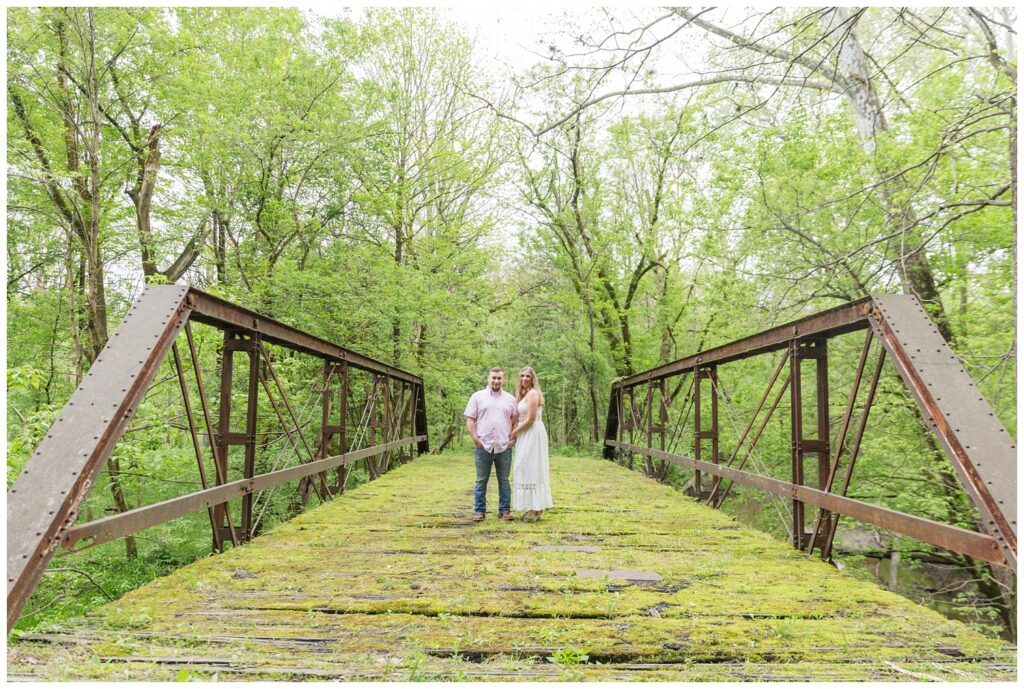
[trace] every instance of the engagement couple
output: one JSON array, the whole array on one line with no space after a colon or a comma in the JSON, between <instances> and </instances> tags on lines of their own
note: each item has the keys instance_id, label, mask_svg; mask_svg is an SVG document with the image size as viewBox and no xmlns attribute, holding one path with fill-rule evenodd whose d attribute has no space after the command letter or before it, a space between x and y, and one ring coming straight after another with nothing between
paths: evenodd
<instances>
[{"instance_id":1,"label":"engagement couple","mask_svg":"<svg viewBox=\"0 0 1024 689\"><path fill-rule=\"evenodd\" d=\"M544 510L553 506L549 476L548 441L541 414L544 400L535 372L527 365L519 373L515 397L503 390L504 374L502 367L493 367L489 370L487 387L472 395L464 413L469 431L475 446L476 481L474 495L474 521L483 521L486 513L486 491L492 465L497 475L499 488L498 515L503 520L512 520L511 510L523 511L523 521L539 520ZM508 479L512 473L512 486Z\"/></svg>"}]
</instances>

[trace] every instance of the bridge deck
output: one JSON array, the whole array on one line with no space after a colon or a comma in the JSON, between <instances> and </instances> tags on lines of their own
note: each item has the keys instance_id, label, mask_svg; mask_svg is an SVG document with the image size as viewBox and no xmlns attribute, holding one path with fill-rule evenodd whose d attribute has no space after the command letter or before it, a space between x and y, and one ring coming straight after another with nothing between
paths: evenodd
<instances>
[{"instance_id":1,"label":"bridge deck","mask_svg":"<svg viewBox=\"0 0 1024 689\"><path fill-rule=\"evenodd\" d=\"M8 678L79 679L376 679L781 680L1015 680L1014 649L874 585L856 579L630 471L599 459L552 459L555 508L540 523L499 522L492 512L482 525L469 522L473 471L469 457L431 456L418 459L235 550L195 563L105 606L73 628L54 634L31 634L11 643L8 652ZM586 576L585 570L620 571L634 580ZM489 504L496 507L493 480Z\"/></svg>"}]
</instances>

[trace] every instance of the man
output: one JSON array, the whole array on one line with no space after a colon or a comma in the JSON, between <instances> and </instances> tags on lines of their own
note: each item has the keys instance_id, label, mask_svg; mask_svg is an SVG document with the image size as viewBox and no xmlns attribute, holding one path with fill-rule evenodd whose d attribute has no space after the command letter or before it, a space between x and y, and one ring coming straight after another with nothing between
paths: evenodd
<instances>
[{"instance_id":1,"label":"man","mask_svg":"<svg viewBox=\"0 0 1024 689\"><path fill-rule=\"evenodd\" d=\"M502 367L493 367L488 371L487 387L472 395L464 413L468 429L475 447L476 480L474 494L474 521L483 521L486 511L486 491L493 464L497 476L499 488L499 517L503 520L511 520L511 489L509 479L512 461L512 453L509 438L512 428L518 421L517 405L514 396L503 390L504 373Z\"/></svg>"}]
</instances>

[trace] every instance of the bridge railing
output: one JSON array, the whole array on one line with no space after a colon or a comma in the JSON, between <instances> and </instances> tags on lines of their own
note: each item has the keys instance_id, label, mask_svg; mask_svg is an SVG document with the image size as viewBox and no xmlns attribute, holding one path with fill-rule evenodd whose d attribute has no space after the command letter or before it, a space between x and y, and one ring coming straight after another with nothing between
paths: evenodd
<instances>
[{"instance_id":1,"label":"bridge railing","mask_svg":"<svg viewBox=\"0 0 1024 689\"><path fill-rule=\"evenodd\" d=\"M7 493L8 631L12 626L58 548L91 547L195 512L208 512L214 549L246 541L257 533L275 487L298 481L295 502L303 506L314 493L322 502L345 490L353 465L362 461L370 479L411 458L413 447L421 453L428 451L424 390L421 378L188 286L148 286L126 316ZM170 353L200 478L201 490L84 523L78 523L83 502ZM275 351L289 357L292 351L313 357L320 371L309 386L309 399L297 409L276 367ZM217 392L212 397L203 378L193 323L211 326L223 333ZM277 439L269 440L257 430L258 410L269 410Z\"/></svg>"},{"instance_id":2,"label":"bridge railing","mask_svg":"<svg viewBox=\"0 0 1024 689\"><path fill-rule=\"evenodd\" d=\"M609 459L642 457L648 474L663 479L669 463L694 470L690 493L710 505L720 507L735 483L765 491L786 523L794 546L830 559L839 516L844 516L956 552L1016 570L1016 455L1014 442L913 295L884 295L861 299L631 376L613 384L607 419L604 456ZM980 515L980 533L847 497L877 394L884 363L887 357L910 393L926 424L951 461L961 484ZM782 351L779 364L760 369L769 372L765 388L746 423L735 424L737 442L726 451L720 414L721 403L729 399L720 379L722 365ZM830 423L829 386L830 344L836 337L860 330L867 330L855 369L851 360L843 372L853 371L851 391L838 427ZM788 391L789 418L789 480L772 477L755 449Z\"/></svg>"}]
</instances>

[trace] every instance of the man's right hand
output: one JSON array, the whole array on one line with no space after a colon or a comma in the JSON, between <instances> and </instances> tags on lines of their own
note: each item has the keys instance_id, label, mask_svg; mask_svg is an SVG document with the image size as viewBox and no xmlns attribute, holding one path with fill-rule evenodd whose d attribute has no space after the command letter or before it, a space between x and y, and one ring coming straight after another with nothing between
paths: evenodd
<instances>
[{"instance_id":1,"label":"man's right hand","mask_svg":"<svg viewBox=\"0 0 1024 689\"><path fill-rule=\"evenodd\" d=\"M482 448L483 446L482 442L478 437L474 437L473 440L474 446L477 448Z\"/></svg>"}]
</instances>

